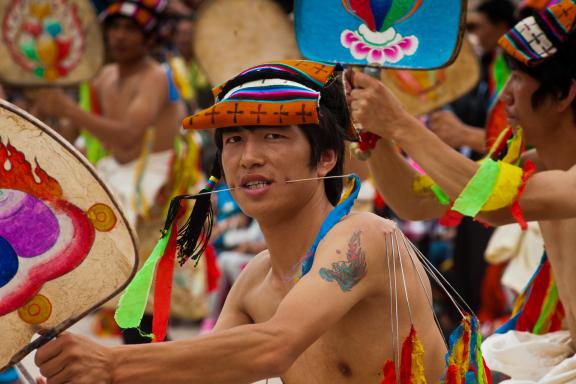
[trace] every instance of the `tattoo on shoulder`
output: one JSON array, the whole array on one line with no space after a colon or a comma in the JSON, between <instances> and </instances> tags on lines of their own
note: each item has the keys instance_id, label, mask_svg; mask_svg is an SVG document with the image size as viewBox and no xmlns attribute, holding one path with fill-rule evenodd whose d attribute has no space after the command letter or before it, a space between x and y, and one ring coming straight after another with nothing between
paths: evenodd
<instances>
[{"instance_id":1,"label":"tattoo on shoulder","mask_svg":"<svg viewBox=\"0 0 576 384\"><path fill-rule=\"evenodd\" d=\"M366 276L367 272L367 265L365 253L361 246L360 239L361 231L356 231L351 237L348 243L348 249L346 255L347 261L341 261L333 262L331 268L321 268L319 272L320 276L325 280L329 282L336 281L339 285L342 291L346 292L350 291L360 280Z\"/></svg>"}]
</instances>

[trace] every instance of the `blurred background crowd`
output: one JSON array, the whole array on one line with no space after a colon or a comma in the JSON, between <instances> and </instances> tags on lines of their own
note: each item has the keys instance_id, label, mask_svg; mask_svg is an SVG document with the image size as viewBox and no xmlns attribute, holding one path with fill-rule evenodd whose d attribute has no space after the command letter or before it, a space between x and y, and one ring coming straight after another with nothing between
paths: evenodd
<instances>
[{"instance_id":1,"label":"blurred background crowd","mask_svg":"<svg viewBox=\"0 0 576 384\"><path fill-rule=\"evenodd\" d=\"M538 227L532 225L524 233L515 225L494 229L467 218L455 227L443 220L417 221L403 220L396 215L372 186L368 170L355 162L351 167L358 170L365 180L356 209L373 212L396 221L404 232L442 273L455 289L479 316L484 337L490 335L510 312L513 301L538 265L543 247ZM507 79L508 71L496 42L530 7L524 2L509 0L469 0L465 34L479 67L478 80L464 95L421 116L431 130L447 143L473 159L482 157L501 120L497 94ZM243 214L228 192L214 194L215 220L211 244L196 267L177 268L175 274L170 338L178 337L178 329L188 329L191 334L211 332L229 289L252 257L267 247L256 222ZM195 47L195 34L204 14L203 9L217 0L189 0L143 1L158 6L158 24L152 32L145 31L143 48L156 62L165 65L170 102L178 104L173 113L180 119L212 104L212 68L202 67L204 50ZM114 88L94 82L106 82L107 76L100 76L96 79L56 89L43 90L6 83L0 85L0 97L24 109L56 130L83 153L104 174L111 170L100 163L107 158L106 140L99 144L89 125L99 123L87 122L85 127L79 126L73 114L57 113L71 100L87 112L106 117L106 101L98 102L99 92L114 92ZM141 257L145 259L158 237L166 202L178 183L186 190L194 191L204 184L215 149L211 134L201 132L187 133L166 127L155 127L155 134L166 138L172 147L165 183L157 188L145 209L135 209L133 222L139 237ZM113 302L89 318L89 331L94 337L128 343L149 342L136 332L122 332L113 321ZM126 26L107 20L103 28L106 49L105 63L120 61L135 48L113 35ZM460 318L438 289L436 295L436 310L447 335ZM291 21L293 0L269 0ZM105 12L112 2L105 0L92 0L93 6L100 12ZM136 174L139 160L145 159L141 151L116 167L135 162ZM177 167L189 169L186 180L174 181ZM121 174L124 182L139 191L140 184L133 185L134 174ZM247 56L251 55L253 41L245 41L240 49ZM17 379L9 374L0 375L0 383ZM142 326L143 330L150 327L151 319L149 315ZM462 72L460 82L476 74ZM231 21L242 15L222 14ZM218 0L225 6L238 0ZM140 178L145 180L147 171L145 166ZM130 99L130 93L115 96ZM119 141L124 132L116 132ZM234 55L221 60L235 60ZM222 190L227 188L222 183L218 188ZM247 29L252 20L246 20ZM153 95L157 89L148 89Z\"/></svg>"}]
</instances>

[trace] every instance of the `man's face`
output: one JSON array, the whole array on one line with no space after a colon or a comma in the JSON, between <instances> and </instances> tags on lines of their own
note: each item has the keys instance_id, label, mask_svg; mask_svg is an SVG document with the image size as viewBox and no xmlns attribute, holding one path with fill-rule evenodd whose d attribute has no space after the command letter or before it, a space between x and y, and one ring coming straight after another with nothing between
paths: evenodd
<instances>
[{"instance_id":1,"label":"man's face","mask_svg":"<svg viewBox=\"0 0 576 384\"><path fill-rule=\"evenodd\" d=\"M192 58L192 46L193 26L193 22L188 20L183 20L178 23L174 40L176 47L182 56L186 58Z\"/></svg>"},{"instance_id":2,"label":"man's face","mask_svg":"<svg viewBox=\"0 0 576 384\"><path fill-rule=\"evenodd\" d=\"M474 36L480 47L484 53L489 53L494 51L497 47L499 38L507 32L508 28L505 23L501 23L493 24L485 14L478 12L474 12L469 15L468 22L469 33Z\"/></svg>"},{"instance_id":3,"label":"man's face","mask_svg":"<svg viewBox=\"0 0 576 384\"><path fill-rule=\"evenodd\" d=\"M128 63L139 60L147 54L146 45L146 38L143 32L136 22L125 17L114 17L107 26L106 31L106 36L109 50L113 60L118 63Z\"/></svg>"},{"instance_id":4,"label":"man's face","mask_svg":"<svg viewBox=\"0 0 576 384\"><path fill-rule=\"evenodd\" d=\"M503 90L501 97L505 104L509 122L512 127L519 125L524 129L527 142L536 146L540 137L550 131L550 125L554 123L555 119L552 105L552 101L548 98L535 109L532 104L532 97L536 90L540 87L540 83L534 78L522 71L513 70L506 86Z\"/></svg>"},{"instance_id":5,"label":"man's face","mask_svg":"<svg viewBox=\"0 0 576 384\"><path fill-rule=\"evenodd\" d=\"M266 217L266 215L282 215L294 212L295 206L302 206L318 191L318 181L295 183L286 183L286 181L304 178L310 178L319 176L317 167L310 167L310 145L304 133L297 126L285 126L283 127L261 127L251 130L242 128L224 131L222 138L222 164L227 183L232 188L239 188L231 192L243 211L248 215L257 219Z\"/></svg>"}]
</instances>

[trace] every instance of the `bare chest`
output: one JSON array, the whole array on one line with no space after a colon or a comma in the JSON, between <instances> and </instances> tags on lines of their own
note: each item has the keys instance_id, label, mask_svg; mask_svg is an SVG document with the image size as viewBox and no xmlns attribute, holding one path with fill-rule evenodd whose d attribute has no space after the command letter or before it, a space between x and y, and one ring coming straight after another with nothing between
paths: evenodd
<instances>
[{"instance_id":1,"label":"bare chest","mask_svg":"<svg viewBox=\"0 0 576 384\"><path fill-rule=\"evenodd\" d=\"M546 221L540 223L546 249L557 284L560 298L563 303L567 313L572 335L576 337L576 296L573 295L576 290L576 279L574 279L574 272L576 268L576 219L570 219L568 220Z\"/></svg>"},{"instance_id":2,"label":"bare chest","mask_svg":"<svg viewBox=\"0 0 576 384\"><path fill-rule=\"evenodd\" d=\"M109 118L117 120L121 119L124 115L130 103L137 96L138 88L137 79L130 78L121 82L115 75L102 83L99 88L98 91L99 100L103 115Z\"/></svg>"},{"instance_id":3,"label":"bare chest","mask_svg":"<svg viewBox=\"0 0 576 384\"><path fill-rule=\"evenodd\" d=\"M386 337L388 320L384 302L376 299L359 303L356 307L329 329L300 356L282 378L283 384L336 384L340 383L377 384L382 380L382 367L385 361L393 356L392 349L392 341ZM246 307L250 316L255 323L267 321L273 316L283 296L279 294L261 293L252 293L249 297L251 301Z\"/></svg>"}]
</instances>

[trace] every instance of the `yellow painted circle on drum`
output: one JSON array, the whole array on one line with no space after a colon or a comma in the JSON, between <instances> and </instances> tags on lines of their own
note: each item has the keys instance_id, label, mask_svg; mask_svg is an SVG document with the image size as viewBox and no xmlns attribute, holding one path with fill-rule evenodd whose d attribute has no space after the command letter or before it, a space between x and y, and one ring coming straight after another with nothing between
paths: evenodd
<instances>
[{"instance_id":1,"label":"yellow painted circle on drum","mask_svg":"<svg viewBox=\"0 0 576 384\"><path fill-rule=\"evenodd\" d=\"M50 318L52 310L52 305L49 300L44 296L39 294L34 296L30 301L18 310L19 317L25 322L32 325L42 324Z\"/></svg>"},{"instance_id":2,"label":"yellow painted circle on drum","mask_svg":"<svg viewBox=\"0 0 576 384\"><path fill-rule=\"evenodd\" d=\"M117 220L116 216L113 211L110 207L106 205L101 203L97 203L92 206L87 212L88 217L94 225L95 229L101 232L107 232L113 229L116 224Z\"/></svg>"}]
</instances>

